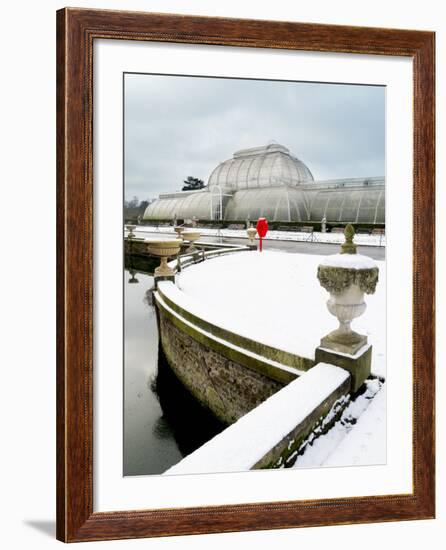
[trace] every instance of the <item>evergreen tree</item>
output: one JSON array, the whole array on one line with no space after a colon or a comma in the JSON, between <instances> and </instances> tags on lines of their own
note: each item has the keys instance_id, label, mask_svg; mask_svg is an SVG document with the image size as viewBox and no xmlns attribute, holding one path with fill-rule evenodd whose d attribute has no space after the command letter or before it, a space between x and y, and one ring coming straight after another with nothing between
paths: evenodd
<instances>
[{"instance_id":1,"label":"evergreen tree","mask_svg":"<svg viewBox=\"0 0 446 550\"><path fill-rule=\"evenodd\" d=\"M204 181L198 178L192 177L193 176L188 176L186 180L183 181L184 185L182 189L182 191L198 190L204 188Z\"/></svg>"}]
</instances>

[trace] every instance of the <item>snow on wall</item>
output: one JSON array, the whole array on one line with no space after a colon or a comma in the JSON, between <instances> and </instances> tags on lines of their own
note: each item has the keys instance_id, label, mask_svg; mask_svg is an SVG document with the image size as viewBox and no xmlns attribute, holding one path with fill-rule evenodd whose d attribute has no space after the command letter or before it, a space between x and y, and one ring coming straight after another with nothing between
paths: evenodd
<instances>
[{"instance_id":1,"label":"snow on wall","mask_svg":"<svg viewBox=\"0 0 446 550\"><path fill-rule=\"evenodd\" d=\"M369 257L364 255L358 254L349 254L347 253L343 254L339 253L339 254L330 255L326 257L320 263L325 266L336 267L351 269L369 269L377 267L377 265L375 261Z\"/></svg>"},{"instance_id":2,"label":"snow on wall","mask_svg":"<svg viewBox=\"0 0 446 550\"><path fill-rule=\"evenodd\" d=\"M342 369L328 364L320 363L273 395L201 447L165 472L165 475L197 473L226 472L247 471L260 461L272 448L276 446L348 380L350 374Z\"/></svg>"}]
</instances>

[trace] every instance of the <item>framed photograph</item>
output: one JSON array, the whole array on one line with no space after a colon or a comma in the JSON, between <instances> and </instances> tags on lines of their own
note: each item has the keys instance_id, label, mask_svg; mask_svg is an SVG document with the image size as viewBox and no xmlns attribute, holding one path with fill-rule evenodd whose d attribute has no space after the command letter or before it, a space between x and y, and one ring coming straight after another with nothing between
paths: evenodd
<instances>
[{"instance_id":1,"label":"framed photograph","mask_svg":"<svg viewBox=\"0 0 446 550\"><path fill-rule=\"evenodd\" d=\"M57 13L57 331L57 538L66 542L433 518L435 513L434 390L434 32L64 8Z\"/></svg>"}]
</instances>

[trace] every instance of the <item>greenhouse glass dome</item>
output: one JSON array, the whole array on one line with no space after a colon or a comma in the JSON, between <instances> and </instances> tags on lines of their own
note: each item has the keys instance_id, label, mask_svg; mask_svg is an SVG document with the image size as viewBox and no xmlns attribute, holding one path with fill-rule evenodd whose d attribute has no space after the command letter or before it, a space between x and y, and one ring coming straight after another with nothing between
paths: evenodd
<instances>
[{"instance_id":1,"label":"greenhouse glass dome","mask_svg":"<svg viewBox=\"0 0 446 550\"><path fill-rule=\"evenodd\" d=\"M275 143L266 146L240 150L234 153L233 157L219 164L211 173L206 187L198 191L185 191L161 195L146 208L143 220L159 222L164 221L196 219L204 221L221 221L240 222L265 217L272 222L320 222L323 218L329 223L352 223L374 225L383 225L385 221L385 177L379 177L315 181L309 168L282 145Z\"/></svg>"}]
</instances>

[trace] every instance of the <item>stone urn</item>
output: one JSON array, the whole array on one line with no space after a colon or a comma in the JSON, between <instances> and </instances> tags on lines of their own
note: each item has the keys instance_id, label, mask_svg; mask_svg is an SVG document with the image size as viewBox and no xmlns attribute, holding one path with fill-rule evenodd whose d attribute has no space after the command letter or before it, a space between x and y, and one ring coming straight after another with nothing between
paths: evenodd
<instances>
[{"instance_id":1,"label":"stone urn","mask_svg":"<svg viewBox=\"0 0 446 550\"><path fill-rule=\"evenodd\" d=\"M127 229L128 233L128 238L131 239L135 237L135 235L133 232L136 228L138 226L129 224L124 227Z\"/></svg>"},{"instance_id":2,"label":"stone urn","mask_svg":"<svg viewBox=\"0 0 446 550\"><path fill-rule=\"evenodd\" d=\"M175 226L174 229L175 233L177 234L177 238L182 238L182 232L184 231L184 227L180 226Z\"/></svg>"},{"instance_id":3,"label":"stone urn","mask_svg":"<svg viewBox=\"0 0 446 550\"><path fill-rule=\"evenodd\" d=\"M168 257L174 257L179 253L182 241L178 239L172 240L157 240L147 239L144 241L147 246L149 253L160 258L161 260L160 266L156 268L154 273L156 277L169 277L173 276L175 272L167 264Z\"/></svg>"},{"instance_id":4,"label":"stone urn","mask_svg":"<svg viewBox=\"0 0 446 550\"><path fill-rule=\"evenodd\" d=\"M182 239L190 243L188 248L186 249L186 253L193 253L198 251L194 245L194 243L201 237L201 233L199 231L189 230L183 230L181 234Z\"/></svg>"},{"instance_id":5,"label":"stone urn","mask_svg":"<svg viewBox=\"0 0 446 550\"><path fill-rule=\"evenodd\" d=\"M327 228L326 227L326 217L323 217L321 221L321 231L322 233L326 233Z\"/></svg>"},{"instance_id":6,"label":"stone urn","mask_svg":"<svg viewBox=\"0 0 446 550\"><path fill-rule=\"evenodd\" d=\"M339 320L339 327L321 339L321 347L354 356L361 348L367 344L367 336L356 333L351 328L351 322L356 318L362 315L366 309L366 304L364 300L364 294L374 294L378 280L379 270L374 261L368 257L356 253L356 246L353 242L354 228L349 224L345 229L344 233L346 240L342 245L340 253L327 257L318 267L317 277L322 287L330 293L330 297L327 303L328 311Z\"/></svg>"},{"instance_id":7,"label":"stone urn","mask_svg":"<svg viewBox=\"0 0 446 550\"><path fill-rule=\"evenodd\" d=\"M255 246L255 239L257 232L256 228L255 228L251 226L247 229L247 233L250 243L251 246Z\"/></svg>"}]
</instances>

